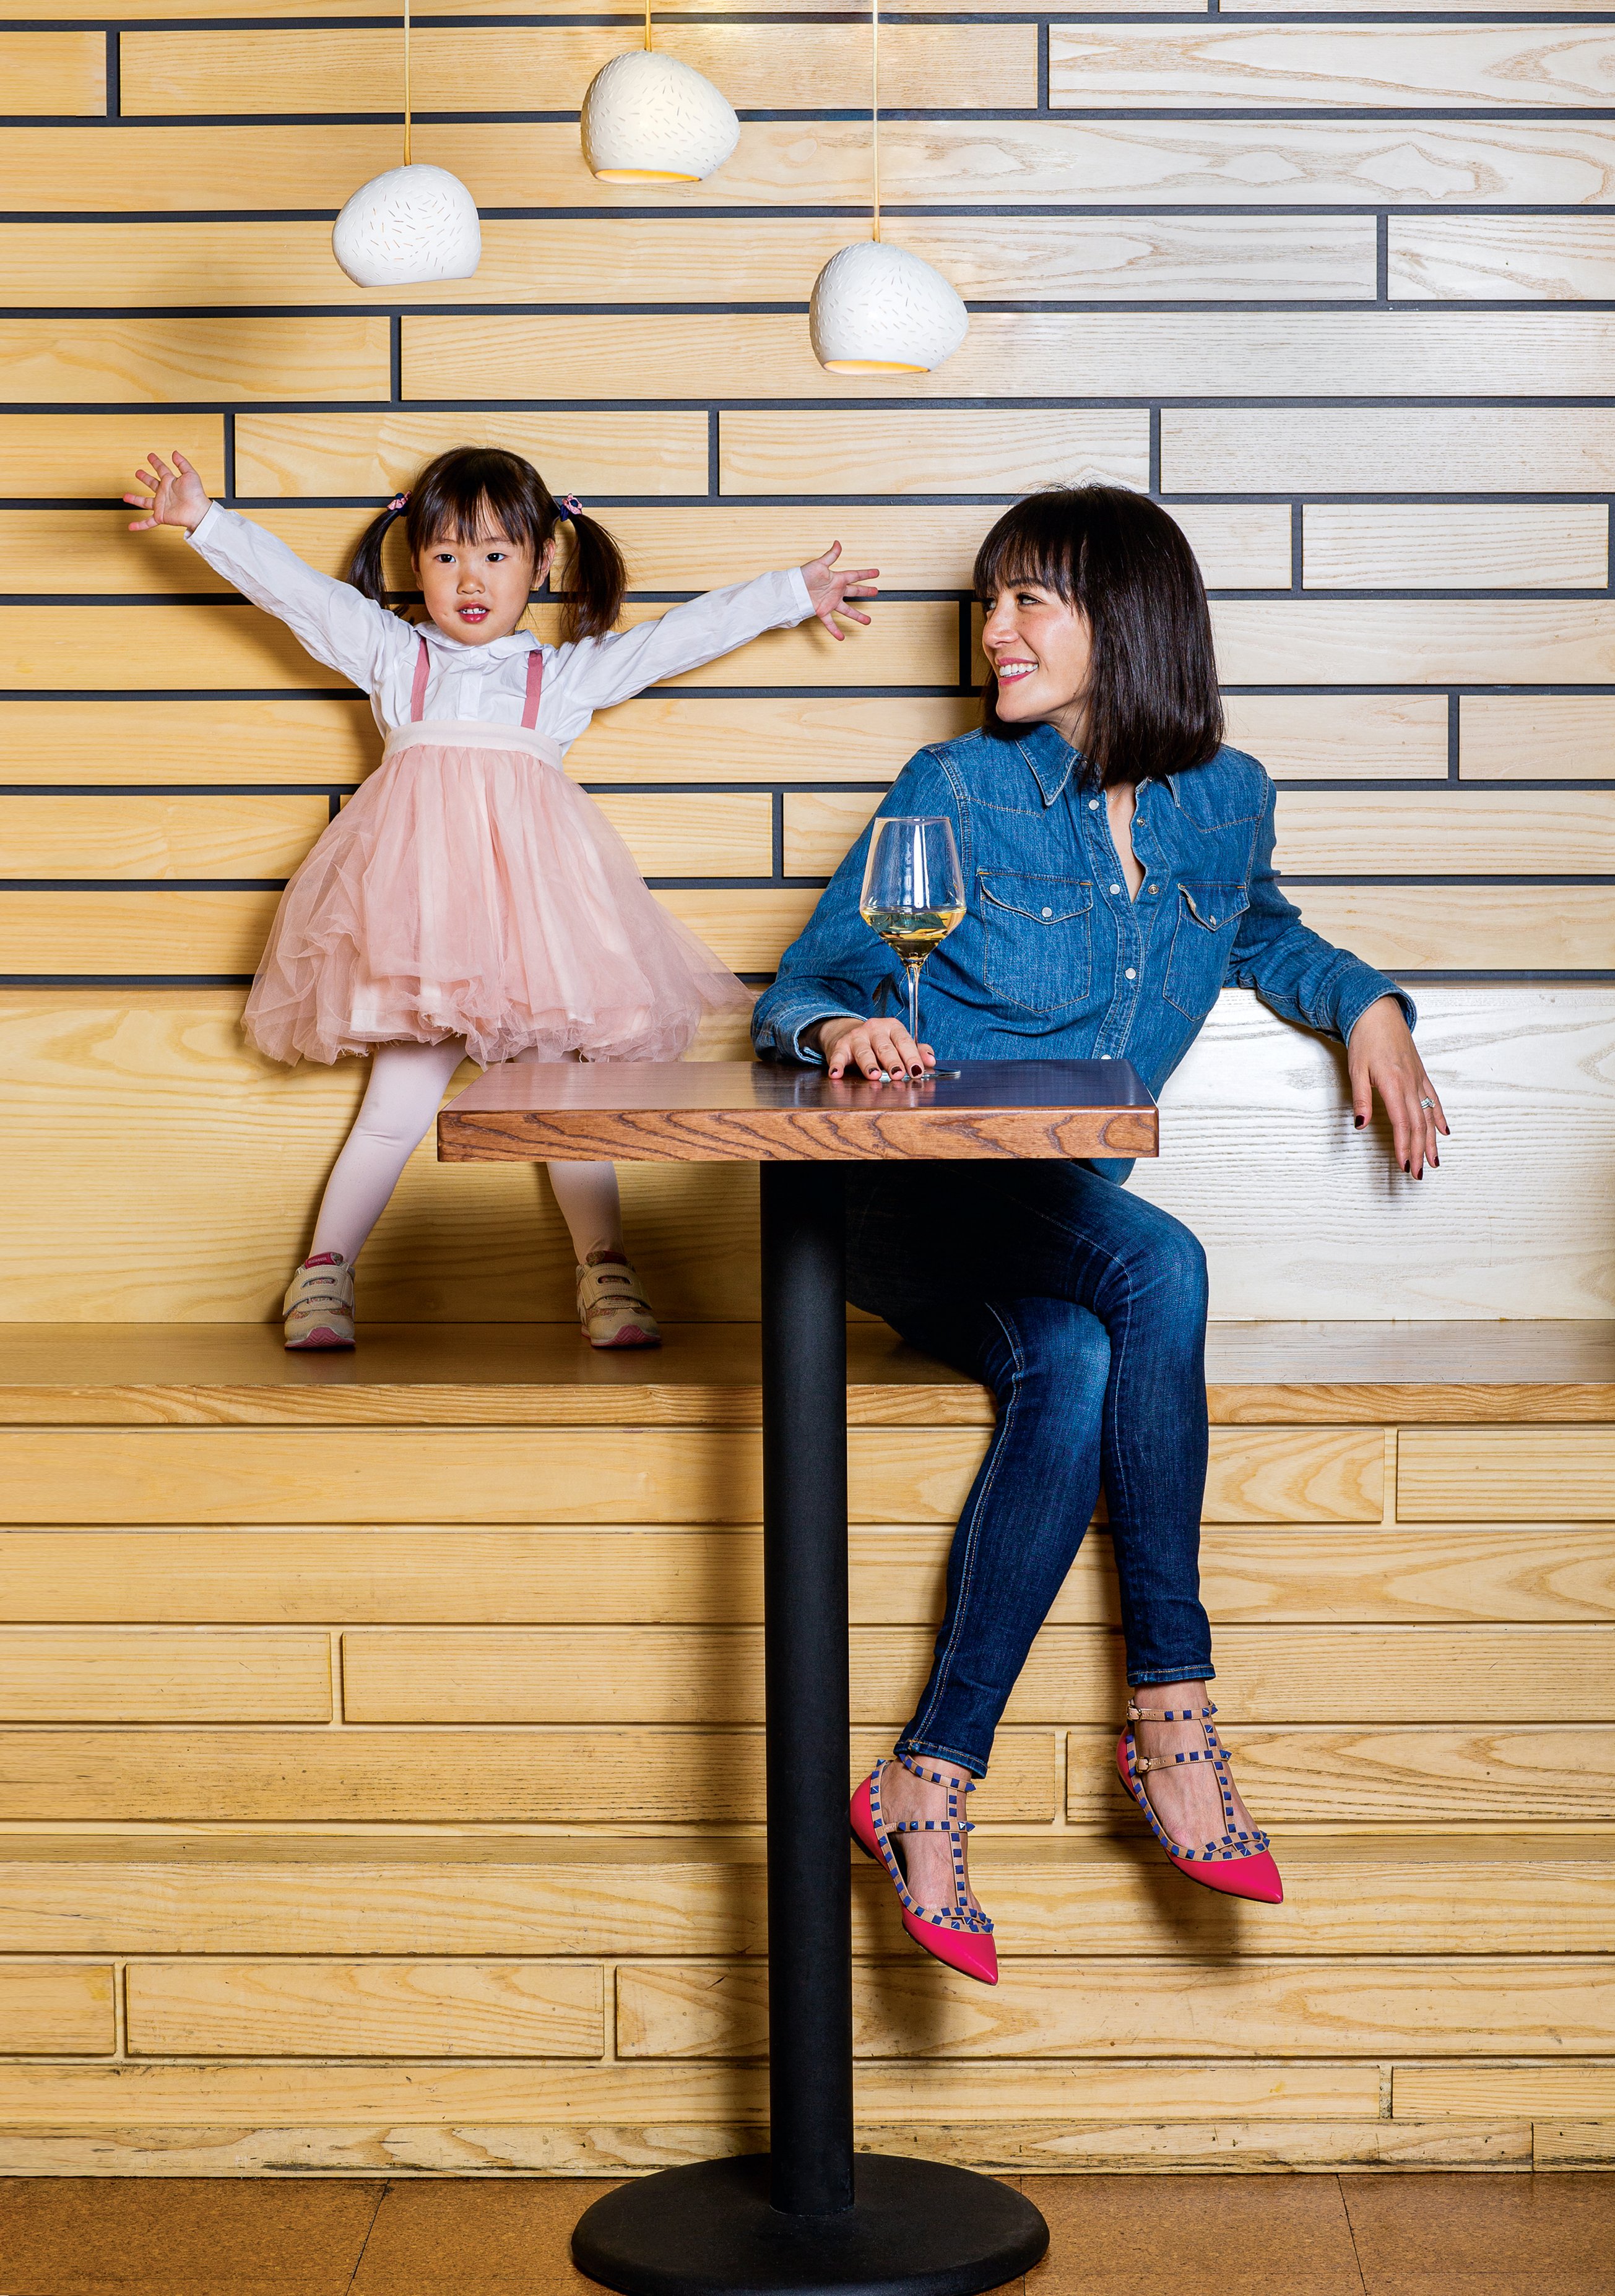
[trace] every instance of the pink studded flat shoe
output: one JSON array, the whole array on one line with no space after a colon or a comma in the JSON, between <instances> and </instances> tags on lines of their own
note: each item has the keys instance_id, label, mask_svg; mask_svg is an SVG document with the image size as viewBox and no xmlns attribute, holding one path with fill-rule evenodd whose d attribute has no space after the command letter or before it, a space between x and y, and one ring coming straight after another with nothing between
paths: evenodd
<instances>
[{"instance_id":1,"label":"pink studded flat shoe","mask_svg":"<svg viewBox=\"0 0 1615 2296\"><path fill-rule=\"evenodd\" d=\"M881 1812L880 1784L883 1761L857 1790L850 1801L849 1816L854 1841L867 1856L882 1863L901 1901L903 1928L926 1951L964 1975L990 1986L998 1983L998 1968L991 1920L967 1902L963 1837L975 1828L957 1816L959 1794L975 1791L975 1780L944 1775L898 1752L894 1758L913 1775L948 1787L947 1816L944 1821L907 1821L888 1825ZM929 1830L947 1833L952 1848L954 1903L947 1908L920 1906L908 1889L905 1857L897 1837Z\"/></svg>"},{"instance_id":2,"label":"pink studded flat shoe","mask_svg":"<svg viewBox=\"0 0 1615 2296\"><path fill-rule=\"evenodd\" d=\"M1117 1767L1123 1784L1142 1809L1154 1836L1177 1870L1192 1880L1223 1893L1275 1906L1283 1901L1283 1883L1265 1832L1236 1829L1226 1751L1222 1746L1212 1720L1217 1709L1209 1704L1198 1710L1141 1710L1129 1697L1127 1723L1116 1745ZM1160 1823L1148 1798L1143 1779L1150 1771L1184 1763L1210 1762L1219 1787L1226 1820L1223 1836L1197 1849L1174 1843ZM1151 1758L1138 1753L1131 1725L1140 1720L1200 1721L1205 1750Z\"/></svg>"}]
</instances>

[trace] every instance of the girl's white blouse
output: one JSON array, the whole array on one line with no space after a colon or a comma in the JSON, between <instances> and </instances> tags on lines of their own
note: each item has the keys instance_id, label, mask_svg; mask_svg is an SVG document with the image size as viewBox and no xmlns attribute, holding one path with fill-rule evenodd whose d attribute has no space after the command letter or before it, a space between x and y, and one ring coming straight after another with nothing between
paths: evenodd
<instances>
[{"instance_id":1,"label":"girl's white blouse","mask_svg":"<svg viewBox=\"0 0 1615 2296\"><path fill-rule=\"evenodd\" d=\"M522 630L480 645L464 645L430 623L409 625L354 587L309 568L280 537L215 502L188 537L193 546L247 598L286 623L308 652L370 693L376 722L384 734L410 720L412 684L422 636L430 658L423 718L520 726L526 696L528 656L538 641ZM801 570L791 568L704 594L633 628L556 647L544 646L545 671L537 731L565 749L585 731L594 713L734 650L771 628L795 627L814 612Z\"/></svg>"}]
</instances>

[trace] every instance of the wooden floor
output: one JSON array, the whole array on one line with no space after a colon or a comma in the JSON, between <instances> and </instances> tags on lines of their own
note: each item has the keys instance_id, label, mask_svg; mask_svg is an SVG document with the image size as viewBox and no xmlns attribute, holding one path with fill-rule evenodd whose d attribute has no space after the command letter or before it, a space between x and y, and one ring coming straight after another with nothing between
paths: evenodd
<instances>
[{"instance_id":1,"label":"wooden floor","mask_svg":"<svg viewBox=\"0 0 1615 2296\"><path fill-rule=\"evenodd\" d=\"M1016 2291L1035 2296L1127 2296L1160 2288L1176 2296L1608 2296L1615 2283L1615 2175L1436 2174L1421 2176L1077 2177L1023 2180L1052 2226L1051 2255ZM245 2180L21 2178L0 2182L0 2283L6 2296L585 2296L594 2288L570 2267L567 2241L577 2215L609 2185L579 2181Z\"/></svg>"}]
</instances>

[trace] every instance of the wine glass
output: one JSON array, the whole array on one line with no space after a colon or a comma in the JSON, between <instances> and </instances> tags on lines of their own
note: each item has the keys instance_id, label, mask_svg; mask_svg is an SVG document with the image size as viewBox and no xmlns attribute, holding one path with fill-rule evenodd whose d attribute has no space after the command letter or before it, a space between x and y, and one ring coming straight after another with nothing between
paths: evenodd
<instances>
[{"instance_id":1,"label":"wine glass","mask_svg":"<svg viewBox=\"0 0 1615 2296\"><path fill-rule=\"evenodd\" d=\"M921 968L932 949L963 920L966 896L951 823L945 816L885 816L873 821L860 900L862 919L885 941L904 965L907 983L909 1032L919 1042L919 987Z\"/></svg>"}]
</instances>

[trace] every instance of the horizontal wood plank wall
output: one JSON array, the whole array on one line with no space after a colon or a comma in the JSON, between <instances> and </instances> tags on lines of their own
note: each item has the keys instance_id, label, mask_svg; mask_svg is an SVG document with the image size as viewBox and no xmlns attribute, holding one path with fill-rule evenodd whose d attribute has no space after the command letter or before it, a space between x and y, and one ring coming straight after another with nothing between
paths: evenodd
<instances>
[{"instance_id":1,"label":"horizontal wood plank wall","mask_svg":"<svg viewBox=\"0 0 1615 2296\"><path fill-rule=\"evenodd\" d=\"M1280 782L1280 869L1310 921L1410 982L1455 1131L1439 1183L1386 1193L1382 1147L1353 1135L1340 1054L1230 993L1166 1095L1171 1154L1135 1183L1205 1236L1224 1316L1600 1318L1615 1297L1611 1050L1615 1033L1615 667L1611 27L1595 11L1377 9L896 7L885 15L887 234L945 268L973 307L970 341L934 376L848 382L810 358L805 300L816 268L867 217L866 28L855 11L719 0L658 32L741 107L740 147L710 182L648 196L587 176L571 112L639 19L575 0L435 0L415 20L415 155L458 172L486 212L477 277L389 296L351 289L328 252L340 201L398 156L398 32L371 0L61 0L46 12L6 0L0 218L0 1071L6 1077L5 1315L37 1323L266 1320L362 1083L357 1068L280 1073L242 1046L239 1008L283 880L380 752L366 706L168 535L131 540L117 496L148 447L185 450L216 493L335 573L375 507L447 444L506 442L599 511L631 559L629 619L840 540L884 575L870 631L783 634L601 718L570 757L663 899L751 980L764 980L905 757L975 722L974 546L1004 503L1044 482L1103 477L1153 493L1185 527L1210 588L1232 733ZM383 1423L99 1424L93 1381L66 1414L0 1431L0 2170L614 2173L756 2142L764 2120L757 1436L743 1416L626 1427ZM1615 2030L1600 1982L1612 1905L1611 1444L1591 1401L1563 1426L1337 1417L1295 1389L1282 1418L1217 1427L1204 1555L1228 1729L1253 1806L1279 1828L1290 1904L1258 1920L1176 1883L1128 1826L1109 1755L1121 1681L1109 1539L1091 1536L1019 1686L981 1801L979 1874L1007 1956L991 2002L906 1952L876 1875L854 1889L864 2138L1001 2168L1586 2165L1615 2151ZM854 1431L854 1765L883 1752L925 1666L949 1520L985 1440L980 1408ZM566 1318L572 1259L542 1178L420 1153L365 1258L365 1312L422 1324ZM635 1252L668 1315L705 1324L756 1315L753 1178L722 1168L624 1174Z\"/></svg>"}]
</instances>

